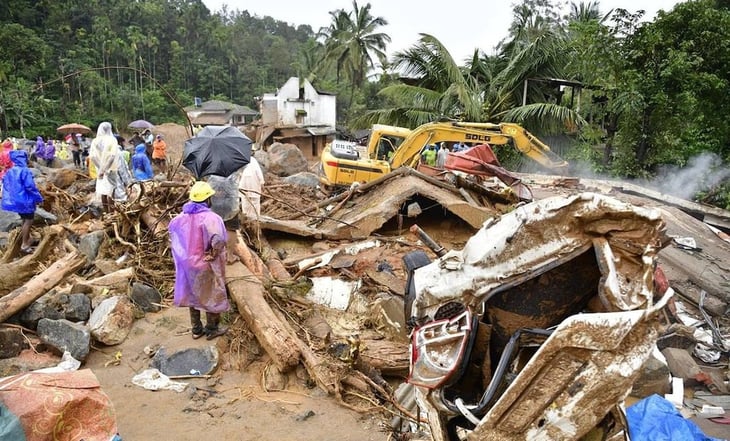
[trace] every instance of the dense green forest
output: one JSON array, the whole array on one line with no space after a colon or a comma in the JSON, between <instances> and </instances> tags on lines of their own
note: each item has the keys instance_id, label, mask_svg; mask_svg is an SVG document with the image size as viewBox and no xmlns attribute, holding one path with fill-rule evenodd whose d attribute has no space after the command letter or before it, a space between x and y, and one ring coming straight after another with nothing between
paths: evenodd
<instances>
[{"instance_id":1,"label":"dense green forest","mask_svg":"<svg viewBox=\"0 0 730 441\"><path fill-rule=\"evenodd\" d=\"M132 120L142 118L157 122L186 121L182 107L192 104L193 97L226 100L256 108L256 97L274 90L292 76L308 77L318 89L338 94L338 122L347 129L364 128L375 122L412 126L442 118L492 122L517 121L541 136L559 135L571 140L560 153L590 172L606 176L650 179L663 173L679 177L678 168L699 164L703 172L681 186L694 190L698 199L729 209L730 115L730 6L729 0L695 0L681 3L650 21L642 21L643 11L602 10L599 2L571 3L567 14L552 0L521 0L514 3L512 27L497 47L477 49L469 60L455 60L438 39L426 33L411 47L388 58L387 11L373 11L369 3L356 1L330 13L330 26L319 30L305 24L294 25L243 10L209 11L200 0L5 0L0 6L0 136L54 135L56 126L75 121L94 126L107 119L122 127ZM506 156L507 164L520 158Z\"/></svg>"}]
</instances>

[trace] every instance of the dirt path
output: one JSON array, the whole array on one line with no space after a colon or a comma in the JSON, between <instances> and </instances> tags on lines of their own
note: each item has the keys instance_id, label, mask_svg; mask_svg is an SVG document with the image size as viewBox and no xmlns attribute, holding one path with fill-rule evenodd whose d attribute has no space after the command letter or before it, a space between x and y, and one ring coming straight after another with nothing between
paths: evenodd
<instances>
[{"instance_id":1,"label":"dirt path","mask_svg":"<svg viewBox=\"0 0 730 441\"><path fill-rule=\"evenodd\" d=\"M290 376L286 392L267 392L261 387L262 370L266 364L266 355L241 370L233 369L233 361L224 354L211 379L178 380L189 382L190 386L181 393L170 391L148 391L131 383L132 377L149 366L150 359L144 352L144 347L159 345L166 347L168 354L181 349L209 345L205 339L193 340L186 332L189 328L187 309L171 307L137 320L128 338L120 345L91 352L84 366L93 370L115 407L119 432L125 441L161 439L182 441L215 440L241 440L313 441L330 440L353 441L383 441L388 439L388 434L382 430L384 419L377 413L362 414L346 409L317 388L307 389L293 372ZM118 351L122 353L121 364L105 366ZM226 338L213 341L222 349L219 353L225 354Z\"/></svg>"}]
</instances>

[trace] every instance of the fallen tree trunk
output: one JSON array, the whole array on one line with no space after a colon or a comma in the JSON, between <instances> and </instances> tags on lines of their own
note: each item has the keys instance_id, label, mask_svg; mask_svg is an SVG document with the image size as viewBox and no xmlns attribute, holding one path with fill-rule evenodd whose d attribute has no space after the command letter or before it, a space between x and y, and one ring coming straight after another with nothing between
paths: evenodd
<instances>
[{"instance_id":1,"label":"fallen tree trunk","mask_svg":"<svg viewBox=\"0 0 730 441\"><path fill-rule=\"evenodd\" d=\"M293 369L299 364L300 352L296 343L297 339L290 331L287 325L283 323L270 307L264 296L264 287L260 280L242 263L238 262L226 267L226 285L231 296L236 303L240 313L264 349L270 356L281 372L285 373Z\"/></svg>"},{"instance_id":2,"label":"fallen tree trunk","mask_svg":"<svg viewBox=\"0 0 730 441\"><path fill-rule=\"evenodd\" d=\"M281 281L292 280L292 276L286 269L284 265L273 248L262 235L260 238L261 253L268 268L272 276L277 280Z\"/></svg>"},{"instance_id":3,"label":"fallen tree trunk","mask_svg":"<svg viewBox=\"0 0 730 441\"><path fill-rule=\"evenodd\" d=\"M378 370L383 374L389 375L404 376L408 373L409 365L409 348L407 343L400 343L388 340L362 340L363 345L360 354L360 360L369 366Z\"/></svg>"},{"instance_id":4,"label":"fallen tree trunk","mask_svg":"<svg viewBox=\"0 0 730 441\"><path fill-rule=\"evenodd\" d=\"M93 279L85 280L80 279L75 281L77 286L87 286L94 296L106 289L111 290L113 289L118 291L125 292L130 281L135 275L135 267L127 267Z\"/></svg>"},{"instance_id":5,"label":"fallen tree trunk","mask_svg":"<svg viewBox=\"0 0 730 441\"><path fill-rule=\"evenodd\" d=\"M150 211L149 207L142 211L139 216L142 221L148 229L155 236L166 233L168 226L168 222L157 218Z\"/></svg>"},{"instance_id":6,"label":"fallen tree trunk","mask_svg":"<svg viewBox=\"0 0 730 441\"><path fill-rule=\"evenodd\" d=\"M271 278L271 274L268 268L258 255L251 250L244 242L239 232L228 231L227 252L237 256L250 272L263 282L264 282Z\"/></svg>"},{"instance_id":7,"label":"fallen tree trunk","mask_svg":"<svg viewBox=\"0 0 730 441\"><path fill-rule=\"evenodd\" d=\"M0 323L6 320L29 305L59 283L70 274L83 267L86 263L86 257L75 252L65 256L58 260L44 271L30 280L24 285L5 296L0 299Z\"/></svg>"},{"instance_id":8,"label":"fallen tree trunk","mask_svg":"<svg viewBox=\"0 0 730 441\"><path fill-rule=\"evenodd\" d=\"M40 271L40 267L39 263L45 261L59 235L64 229L59 226L53 226L46 230L43 238L33 253L16 260L11 260L20 252L21 240L20 234L16 234L0 264L0 296L7 294L21 286Z\"/></svg>"}]
</instances>

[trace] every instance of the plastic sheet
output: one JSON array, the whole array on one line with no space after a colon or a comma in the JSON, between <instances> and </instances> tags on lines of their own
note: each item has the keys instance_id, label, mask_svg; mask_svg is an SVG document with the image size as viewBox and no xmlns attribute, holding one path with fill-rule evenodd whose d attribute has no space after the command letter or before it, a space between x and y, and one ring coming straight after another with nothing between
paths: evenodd
<instances>
[{"instance_id":1,"label":"plastic sheet","mask_svg":"<svg viewBox=\"0 0 730 441\"><path fill-rule=\"evenodd\" d=\"M629 426L630 440L635 441L721 441L721 440L707 436L691 421L685 419L674 407L670 402L658 395L652 395L627 408L627 418Z\"/></svg>"}]
</instances>

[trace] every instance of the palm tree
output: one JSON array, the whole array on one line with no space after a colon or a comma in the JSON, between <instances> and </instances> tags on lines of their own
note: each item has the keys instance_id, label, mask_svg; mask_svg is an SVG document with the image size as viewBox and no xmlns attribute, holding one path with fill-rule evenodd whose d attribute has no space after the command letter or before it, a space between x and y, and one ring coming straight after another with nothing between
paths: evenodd
<instances>
[{"instance_id":1,"label":"palm tree","mask_svg":"<svg viewBox=\"0 0 730 441\"><path fill-rule=\"evenodd\" d=\"M476 78L464 74L449 52L438 39L428 34L422 34L419 42L414 46L402 52L397 52L393 57L392 68L403 76L401 83L385 87L380 93L394 102L396 107L370 111L356 121L356 125L363 126L378 122L412 127L444 117L448 118L459 117L472 121L481 121L481 110L483 99L479 85Z\"/></svg>"},{"instance_id":2,"label":"palm tree","mask_svg":"<svg viewBox=\"0 0 730 441\"><path fill-rule=\"evenodd\" d=\"M325 60L334 63L336 67L338 82L343 71L349 78L351 86L351 99L355 88L362 86L369 70L375 68L375 58L383 65L386 61L386 45L392 40L388 34L377 32L378 28L387 25L387 21L381 17L373 17L370 12L371 7L370 2L360 8L356 0L353 0L353 10L349 12L341 9L329 12L333 20L330 26L320 31L320 35L325 38Z\"/></svg>"},{"instance_id":3,"label":"palm tree","mask_svg":"<svg viewBox=\"0 0 730 441\"><path fill-rule=\"evenodd\" d=\"M553 78L559 76L557 67L562 49L562 40L555 34L547 32L528 44L510 45L514 52L494 57L487 57L477 50L466 67L462 68L458 66L446 48L433 36L424 34L414 47L394 55L393 65L403 76L401 83L384 88L380 93L389 98L395 105L390 108L370 111L356 121L359 126L382 123L412 127L441 118L449 118L480 122L516 121L544 129L557 130L564 128L566 124L578 124L583 122L577 113L555 102L549 102L540 82L528 82L527 97L531 104L523 105L524 83L527 78Z\"/></svg>"}]
</instances>

